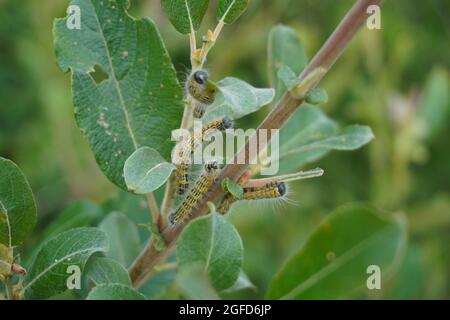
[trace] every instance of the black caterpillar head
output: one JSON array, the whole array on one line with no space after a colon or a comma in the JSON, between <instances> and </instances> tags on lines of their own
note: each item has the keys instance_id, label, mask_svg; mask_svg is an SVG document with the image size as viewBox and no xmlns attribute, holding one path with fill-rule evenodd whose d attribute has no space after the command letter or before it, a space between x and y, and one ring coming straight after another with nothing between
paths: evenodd
<instances>
[{"instance_id":1,"label":"black caterpillar head","mask_svg":"<svg viewBox=\"0 0 450 320\"><path fill-rule=\"evenodd\" d=\"M286 193L286 186L285 182L279 182L277 185L279 194L281 195L279 196L284 196Z\"/></svg>"},{"instance_id":2,"label":"black caterpillar head","mask_svg":"<svg viewBox=\"0 0 450 320\"><path fill-rule=\"evenodd\" d=\"M205 167L206 171L211 172L209 171L216 170L218 169L218 163L215 161L208 163Z\"/></svg>"},{"instance_id":3,"label":"black caterpillar head","mask_svg":"<svg viewBox=\"0 0 450 320\"><path fill-rule=\"evenodd\" d=\"M231 118L226 116L222 120L222 125L220 129L223 131L227 129L228 129L232 128L234 124L232 119Z\"/></svg>"},{"instance_id":4,"label":"black caterpillar head","mask_svg":"<svg viewBox=\"0 0 450 320\"><path fill-rule=\"evenodd\" d=\"M168 221L169 221L171 225L175 225L176 223L176 216L174 212L170 213L168 217Z\"/></svg>"},{"instance_id":5,"label":"black caterpillar head","mask_svg":"<svg viewBox=\"0 0 450 320\"><path fill-rule=\"evenodd\" d=\"M198 84L203 85L208 81L209 77L208 73L204 70L198 70L193 74L193 78Z\"/></svg>"}]
</instances>

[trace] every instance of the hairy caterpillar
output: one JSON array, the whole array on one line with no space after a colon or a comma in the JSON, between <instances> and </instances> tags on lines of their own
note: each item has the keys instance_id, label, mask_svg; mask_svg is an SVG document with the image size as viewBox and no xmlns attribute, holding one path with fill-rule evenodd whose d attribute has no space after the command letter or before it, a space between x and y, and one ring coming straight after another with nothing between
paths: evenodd
<instances>
[{"instance_id":1,"label":"hairy caterpillar","mask_svg":"<svg viewBox=\"0 0 450 320\"><path fill-rule=\"evenodd\" d=\"M286 194L286 186L285 182L272 182L260 187L249 187L243 189L243 193L242 200L252 200L269 199L280 198ZM239 200L229 193L224 199L220 205L217 211L222 214L228 212L232 204Z\"/></svg>"},{"instance_id":2,"label":"hairy caterpillar","mask_svg":"<svg viewBox=\"0 0 450 320\"><path fill-rule=\"evenodd\" d=\"M265 199L278 198L284 196L286 193L286 186L285 182L273 182L261 187L256 187L244 188L243 199L246 200L252 200Z\"/></svg>"},{"instance_id":3,"label":"hairy caterpillar","mask_svg":"<svg viewBox=\"0 0 450 320\"><path fill-rule=\"evenodd\" d=\"M195 146L202 142L193 134L188 141L181 141L180 150L178 156L180 160L180 164L176 165L176 171L175 176L177 188L177 193L181 195L185 193L189 185L189 174L190 164L189 166L191 156L194 151ZM215 129L220 131L224 131L232 127L233 123L232 119L228 117L224 117L224 118L212 121L206 124L202 127L202 131L201 140L203 140L208 131Z\"/></svg>"},{"instance_id":4,"label":"hairy caterpillar","mask_svg":"<svg viewBox=\"0 0 450 320\"><path fill-rule=\"evenodd\" d=\"M206 111L206 107L212 104L215 100L216 95L218 91L218 87L213 82L209 80L209 74L204 70L198 70L192 74L189 78L187 82L187 90L192 97L197 101L193 114L195 118L202 118Z\"/></svg>"},{"instance_id":5,"label":"hairy caterpillar","mask_svg":"<svg viewBox=\"0 0 450 320\"><path fill-rule=\"evenodd\" d=\"M200 176L186 197L180 205L177 210L173 212L169 215L168 219L171 225L176 225L183 221L190 215L193 209L195 209L206 194L213 183L217 175L218 166L217 162L213 162L206 165L204 173Z\"/></svg>"}]
</instances>

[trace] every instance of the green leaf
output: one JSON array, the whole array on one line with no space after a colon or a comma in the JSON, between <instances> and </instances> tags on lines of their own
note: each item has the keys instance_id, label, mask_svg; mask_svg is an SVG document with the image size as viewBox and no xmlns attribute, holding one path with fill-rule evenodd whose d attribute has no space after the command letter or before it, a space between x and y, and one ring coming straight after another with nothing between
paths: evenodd
<instances>
[{"instance_id":1,"label":"green leaf","mask_svg":"<svg viewBox=\"0 0 450 320\"><path fill-rule=\"evenodd\" d=\"M222 182L222 187L225 192L228 192L236 198L240 200L243 194L243 188L239 185L237 184L233 181L228 178L225 178Z\"/></svg>"},{"instance_id":2,"label":"green leaf","mask_svg":"<svg viewBox=\"0 0 450 320\"><path fill-rule=\"evenodd\" d=\"M314 149L318 149L323 148L339 150L353 150L357 149L371 141L374 137L372 132L370 128L366 126L352 125L341 130L335 135L324 139L313 142L303 146L301 148L291 151L294 152L302 152Z\"/></svg>"},{"instance_id":3,"label":"green leaf","mask_svg":"<svg viewBox=\"0 0 450 320\"><path fill-rule=\"evenodd\" d=\"M209 215L195 220L186 227L177 242L177 252L178 265L180 269L190 265L200 263L204 264L204 273L206 273L215 289L220 291L228 288L232 286L238 278L243 258L243 248L241 239L236 229L223 217L216 213L213 213Z\"/></svg>"},{"instance_id":4,"label":"green leaf","mask_svg":"<svg viewBox=\"0 0 450 320\"><path fill-rule=\"evenodd\" d=\"M66 25L67 18L55 20L54 33L56 55L59 66L65 72L72 69L72 88L77 124L89 142L98 164L107 177L114 183L126 191L126 186L123 175L124 162L134 151L143 146L153 147L168 161L173 144L170 142L172 130L176 129L179 125L183 108L183 91L177 79L175 70L157 29L153 22L148 19L135 20L126 13L128 1L124 0L101 1L97 0L77 0L71 2L81 8L81 29L68 29ZM105 73L108 78L97 84L93 77L100 73ZM96 69L101 71L92 74Z\"/></svg>"},{"instance_id":5,"label":"green leaf","mask_svg":"<svg viewBox=\"0 0 450 320\"><path fill-rule=\"evenodd\" d=\"M129 191L138 194L147 194L157 189L165 183L175 168L173 164L166 162L164 158L154 149L147 147L141 147L130 156L125 163L124 170L124 176Z\"/></svg>"},{"instance_id":6,"label":"green leaf","mask_svg":"<svg viewBox=\"0 0 450 320\"><path fill-rule=\"evenodd\" d=\"M327 117L321 110L311 106L302 106L291 118L287 123L280 131L280 150L279 154L280 164L280 174L289 173L308 163L315 161L323 157L331 150L354 150L361 147L369 142L373 139L373 133L369 127L356 125L347 127L343 130L339 130L335 122Z\"/></svg>"},{"instance_id":7,"label":"green leaf","mask_svg":"<svg viewBox=\"0 0 450 320\"><path fill-rule=\"evenodd\" d=\"M70 275L66 272L68 267L74 265L78 266L82 272L89 257L96 252L108 250L108 243L106 235L97 228L76 228L62 233L52 238L45 243L36 258L25 281L25 296L30 299L44 299L63 292L67 290L67 280Z\"/></svg>"},{"instance_id":8,"label":"green leaf","mask_svg":"<svg viewBox=\"0 0 450 320\"><path fill-rule=\"evenodd\" d=\"M398 271L383 291L383 298L389 300L398 299L409 300L420 299L423 295L426 283L426 274L424 266L424 261L423 252L427 252L424 249L415 244L409 244L405 257Z\"/></svg>"},{"instance_id":9,"label":"green leaf","mask_svg":"<svg viewBox=\"0 0 450 320\"><path fill-rule=\"evenodd\" d=\"M110 250L105 255L116 260L125 266L129 266L139 254L140 244L139 234L136 225L123 214L119 212L112 212L100 223L99 228L106 234L110 244Z\"/></svg>"},{"instance_id":10,"label":"green leaf","mask_svg":"<svg viewBox=\"0 0 450 320\"><path fill-rule=\"evenodd\" d=\"M272 88L275 88L276 94L274 100L275 104L286 91L287 87L279 80L278 73L280 68L287 65L297 76L302 72L308 62L305 50L297 32L293 29L289 27L281 25L276 26L270 31L268 45L268 67L270 84Z\"/></svg>"},{"instance_id":11,"label":"green leaf","mask_svg":"<svg viewBox=\"0 0 450 320\"><path fill-rule=\"evenodd\" d=\"M176 284L179 289L182 293L187 299L196 300L219 300L220 298L218 294L208 278L204 271L205 267L202 263L196 263L185 266L179 270L176 280Z\"/></svg>"},{"instance_id":12,"label":"green leaf","mask_svg":"<svg viewBox=\"0 0 450 320\"><path fill-rule=\"evenodd\" d=\"M275 93L273 89L263 89L255 88L243 81L237 78L227 77L217 83L220 90L215 102L208 108L205 117L206 121L220 118L227 116L233 119L238 119L246 115L257 111L262 107L270 103L273 99Z\"/></svg>"},{"instance_id":13,"label":"green leaf","mask_svg":"<svg viewBox=\"0 0 450 320\"><path fill-rule=\"evenodd\" d=\"M148 203L146 197L143 195L137 195L121 190L119 190L110 197L102 204L102 210L106 213L110 213L114 211L118 211L126 215L126 217L137 225L151 223L151 216L149 213ZM149 236L148 231L144 228L138 228L142 246L148 240ZM164 192L163 188L159 188L153 193L158 203L160 203L163 197Z\"/></svg>"},{"instance_id":14,"label":"green leaf","mask_svg":"<svg viewBox=\"0 0 450 320\"><path fill-rule=\"evenodd\" d=\"M102 211L100 207L92 201L88 200L82 200L77 202L72 203L66 208L63 211L45 230L42 237L42 241L60 233L74 228L80 227L89 226L96 221L102 216Z\"/></svg>"},{"instance_id":15,"label":"green leaf","mask_svg":"<svg viewBox=\"0 0 450 320\"><path fill-rule=\"evenodd\" d=\"M153 237L154 243L154 247L159 251L166 249L167 245L159 230L158 226L152 221L150 223L146 224L140 224L137 226L144 227L150 232Z\"/></svg>"},{"instance_id":16,"label":"green leaf","mask_svg":"<svg viewBox=\"0 0 450 320\"><path fill-rule=\"evenodd\" d=\"M321 88L315 88L306 94L305 101L305 102L310 104L313 105L320 105L324 104L328 102L328 95L325 89Z\"/></svg>"},{"instance_id":17,"label":"green leaf","mask_svg":"<svg viewBox=\"0 0 450 320\"><path fill-rule=\"evenodd\" d=\"M200 26L209 4L209 0L161 0L162 7L168 16L170 21L175 28L182 34L188 34L192 32L192 30L196 31Z\"/></svg>"},{"instance_id":18,"label":"green leaf","mask_svg":"<svg viewBox=\"0 0 450 320\"><path fill-rule=\"evenodd\" d=\"M0 278L3 277L3 279L11 275L11 266L14 261L14 256L13 249L12 247L8 247L0 243Z\"/></svg>"},{"instance_id":19,"label":"green leaf","mask_svg":"<svg viewBox=\"0 0 450 320\"><path fill-rule=\"evenodd\" d=\"M71 204L47 227L36 242L38 243L34 249L33 247L33 252L27 261L32 261L41 248L45 241L56 235L68 230L81 227L87 227L92 225L101 218L103 213L100 207L97 206L94 202L87 200L82 200Z\"/></svg>"},{"instance_id":20,"label":"green leaf","mask_svg":"<svg viewBox=\"0 0 450 320\"><path fill-rule=\"evenodd\" d=\"M241 270L238 278L234 284L229 288L223 291L223 293L232 293L238 291L249 289L254 290L256 290L256 287L251 281L247 275L243 270Z\"/></svg>"},{"instance_id":21,"label":"green leaf","mask_svg":"<svg viewBox=\"0 0 450 320\"><path fill-rule=\"evenodd\" d=\"M287 89L288 90L290 90L297 86L301 83L301 81L298 77L298 76L289 66L285 65L278 69L277 75Z\"/></svg>"},{"instance_id":22,"label":"green leaf","mask_svg":"<svg viewBox=\"0 0 450 320\"><path fill-rule=\"evenodd\" d=\"M427 80L419 108L418 113L419 123L422 137L426 139L430 138L434 136L447 126L450 110L450 84L448 78L448 73L446 69L442 68L434 69Z\"/></svg>"},{"instance_id":23,"label":"green leaf","mask_svg":"<svg viewBox=\"0 0 450 320\"><path fill-rule=\"evenodd\" d=\"M382 217L375 209L353 204L339 208L327 217L311 235L301 249L291 257L274 278L267 295L268 299L336 299L346 297L366 287L368 277L367 270L368 266L373 265L379 266L381 270L381 284L398 263L398 258L402 256L406 245L406 225L404 216Z\"/></svg>"},{"instance_id":24,"label":"green leaf","mask_svg":"<svg viewBox=\"0 0 450 320\"><path fill-rule=\"evenodd\" d=\"M96 286L104 284L114 284L114 283L126 285L131 287L131 281L129 275L127 271L124 267L114 260L109 258L99 257L91 257L86 265L85 271L84 273Z\"/></svg>"},{"instance_id":25,"label":"green leaf","mask_svg":"<svg viewBox=\"0 0 450 320\"><path fill-rule=\"evenodd\" d=\"M34 198L29 184L26 178L19 168L11 161L0 157L0 242L9 247L17 246L23 242L31 233L36 223L36 207Z\"/></svg>"},{"instance_id":26,"label":"green leaf","mask_svg":"<svg viewBox=\"0 0 450 320\"><path fill-rule=\"evenodd\" d=\"M169 269L161 271L160 270L155 274L143 285L139 288L139 292L145 295L147 299L157 299L166 293L168 289L173 283L176 277L177 273L177 268ZM176 258L174 253L165 261L168 263L176 263Z\"/></svg>"},{"instance_id":27,"label":"green leaf","mask_svg":"<svg viewBox=\"0 0 450 320\"><path fill-rule=\"evenodd\" d=\"M248 5L248 0L220 0L218 5L217 14L217 20L221 20L228 24L233 23L246 9Z\"/></svg>"},{"instance_id":28,"label":"green leaf","mask_svg":"<svg viewBox=\"0 0 450 320\"><path fill-rule=\"evenodd\" d=\"M145 296L140 293L134 289L128 286L121 284L115 283L117 284L104 284L94 287L90 292L86 299L89 300L145 300Z\"/></svg>"}]
</instances>

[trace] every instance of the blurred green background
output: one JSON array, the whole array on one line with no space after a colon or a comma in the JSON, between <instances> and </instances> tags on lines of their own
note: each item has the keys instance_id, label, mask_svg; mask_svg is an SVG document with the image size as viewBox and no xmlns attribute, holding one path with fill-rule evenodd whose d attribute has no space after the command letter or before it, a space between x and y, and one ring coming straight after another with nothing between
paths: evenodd
<instances>
[{"instance_id":1,"label":"blurred green background","mask_svg":"<svg viewBox=\"0 0 450 320\"><path fill-rule=\"evenodd\" d=\"M301 203L296 206L285 204L268 208L262 205L252 211L246 204L238 205L231 216L243 239L245 250L244 269L257 288L229 296L235 298L262 298L274 274L288 256L299 248L313 228L338 205L355 201L363 201L389 212L403 211L409 219L410 242L405 261L392 281L376 298L450 299L450 150L449 146L450 130L449 64L450 60L450 2L445 0L416 1L397 0L384 2L382 9L382 30L361 32L325 79L322 86L328 90L330 100L323 108L329 116L343 125L357 123L370 125L376 137L369 145L353 153L335 152L309 167L321 166L326 172L324 177L291 185L290 199ZM69 76L58 69L53 51L52 24L54 18L64 16L69 1L55 0L0 0L0 155L16 162L29 179L38 204L39 225L25 247L25 255L36 246L40 233L71 202L87 198L113 209L118 200L110 199L119 191L102 174L74 121ZM216 81L231 74L259 87L268 87L267 64L267 39L270 28L277 24L286 24L298 30L310 58L314 55L352 4L351 0L251 0L249 9L235 24L226 27L217 45L210 54L207 66ZM131 0L131 13L137 17L150 16L159 27L181 80L188 71L189 57L188 41L170 25L157 0ZM240 126L253 127L265 116L263 112L240 120ZM215 26L214 14L210 13L204 21L201 33ZM160 297L173 297L169 287Z\"/></svg>"}]
</instances>

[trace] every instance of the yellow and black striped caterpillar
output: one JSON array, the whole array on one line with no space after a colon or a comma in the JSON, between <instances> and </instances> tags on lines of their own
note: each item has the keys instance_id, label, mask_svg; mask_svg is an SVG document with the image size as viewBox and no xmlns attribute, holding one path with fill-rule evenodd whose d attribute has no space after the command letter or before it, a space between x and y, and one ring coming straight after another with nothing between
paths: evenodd
<instances>
[{"instance_id":1,"label":"yellow and black striped caterpillar","mask_svg":"<svg viewBox=\"0 0 450 320\"><path fill-rule=\"evenodd\" d=\"M206 70L198 70L192 74L189 78L187 82L187 90L194 99L196 103L193 114L195 118L202 118L206 111L206 107L212 104L215 100L218 89L217 85L213 82L209 80L209 76Z\"/></svg>"},{"instance_id":2,"label":"yellow and black striped caterpillar","mask_svg":"<svg viewBox=\"0 0 450 320\"><path fill-rule=\"evenodd\" d=\"M244 200L252 200L265 199L278 198L284 196L286 193L286 184L283 182L272 182L268 184L261 187L254 187L244 188L243 197Z\"/></svg>"},{"instance_id":3,"label":"yellow and black striped caterpillar","mask_svg":"<svg viewBox=\"0 0 450 320\"><path fill-rule=\"evenodd\" d=\"M243 189L243 193L242 200L250 200L269 199L280 198L286 194L286 186L285 182L272 182L260 187L249 187ZM238 200L232 194L227 194L221 203L217 211L222 214L224 214L228 212L232 204Z\"/></svg>"},{"instance_id":4,"label":"yellow and black striped caterpillar","mask_svg":"<svg viewBox=\"0 0 450 320\"><path fill-rule=\"evenodd\" d=\"M180 164L176 165L175 180L176 178L177 192L179 195L184 194L187 189L189 185L189 178L190 160L196 146L201 143L208 131L215 129L220 131L224 131L232 127L233 123L232 119L228 117L224 117L224 118L212 121L204 125L202 128L201 142L196 135L192 134L190 139L181 141L180 143L178 156Z\"/></svg>"},{"instance_id":5,"label":"yellow and black striped caterpillar","mask_svg":"<svg viewBox=\"0 0 450 320\"><path fill-rule=\"evenodd\" d=\"M217 162L213 162L206 165L204 173L200 176L194 185L176 211L172 212L169 216L168 219L171 225L176 225L180 223L184 220L191 214L192 210L196 208L204 197L215 180L217 176L218 165Z\"/></svg>"}]
</instances>

